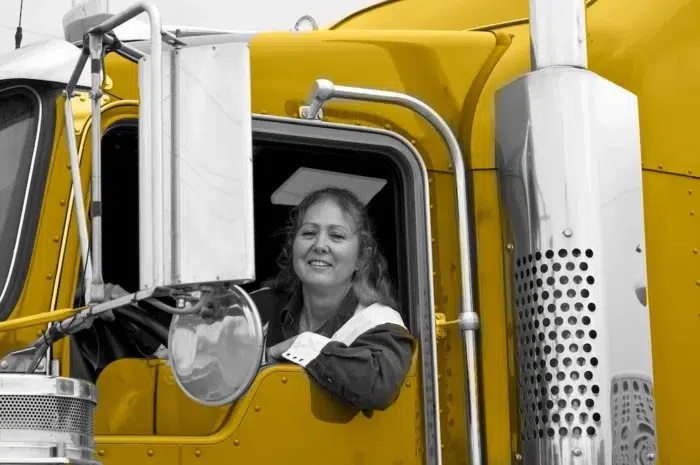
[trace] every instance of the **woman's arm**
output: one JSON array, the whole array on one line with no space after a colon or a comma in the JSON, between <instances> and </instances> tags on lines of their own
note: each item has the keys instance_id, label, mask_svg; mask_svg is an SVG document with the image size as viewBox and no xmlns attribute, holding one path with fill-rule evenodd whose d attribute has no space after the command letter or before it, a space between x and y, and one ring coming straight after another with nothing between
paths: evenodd
<instances>
[{"instance_id":1,"label":"woman's arm","mask_svg":"<svg viewBox=\"0 0 700 465\"><path fill-rule=\"evenodd\" d=\"M399 314L394 310L383 306L373 305L360 311L352 318L331 338L308 332L299 334L288 349L281 354L284 358L305 368L310 375L327 390L341 397L358 409L386 409L394 402L410 369L416 342L405 327Z\"/></svg>"}]
</instances>

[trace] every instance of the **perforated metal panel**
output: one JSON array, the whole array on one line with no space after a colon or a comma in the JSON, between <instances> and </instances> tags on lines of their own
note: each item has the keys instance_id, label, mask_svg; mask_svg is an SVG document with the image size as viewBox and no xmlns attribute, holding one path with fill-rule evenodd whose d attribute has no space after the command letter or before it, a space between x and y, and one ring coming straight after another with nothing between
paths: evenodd
<instances>
[{"instance_id":1,"label":"perforated metal panel","mask_svg":"<svg viewBox=\"0 0 700 465\"><path fill-rule=\"evenodd\" d=\"M528 441L546 437L551 438L584 435L595 437L602 417L597 403L600 392L596 343L597 334L596 325L595 278L592 274L591 263L595 259L593 250L576 248L570 251L563 249L540 252L517 257L514 279L516 291L514 306L520 375L521 440Z\"/></svg>"},{"instance_id":2,"label":"perforated metal panel","mask_svg":"<svg viewBox=\"0 0 700 465\"><path fill-rule=\"evenodd\" d=\"M95 404L82 399L47 396L13 395L1 395L0 400L0 430L16 429L21 430L40 430L82 434L92 436L94 432L94 414Z\"/></svg>"},{"instance_id":3,"label":"perforated metal panel","mask_svg":"<svg viewBox=\"0 0 700 465\"><path fill-rule=\"evenodd\" d=\"M78 463L84 465L100 465L94 458L94 416L96 405L96 389L94 385L82 380L68 378L14 373L2 373L0 377L0 463L44 464L49 463Z\"/></svg>"}]
</instances>

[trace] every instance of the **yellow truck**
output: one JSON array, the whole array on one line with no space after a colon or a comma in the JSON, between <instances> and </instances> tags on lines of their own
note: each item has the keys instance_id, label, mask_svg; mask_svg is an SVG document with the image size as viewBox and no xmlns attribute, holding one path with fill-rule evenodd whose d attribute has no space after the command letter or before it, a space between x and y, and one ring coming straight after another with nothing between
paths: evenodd
<instances>
[{"instance_id":1,"label":"yellow truck","mask_svg":"<svg viewBox=\"0 0 700 465\"><path fill-rule=\"evenodd\" d=\"M693 418L699 417L700 309L700 141L697 131L700 0L388 0L355 13L325 30L249 33L164 26L157 8L143 1L115 14L98 1L77 5L62 18L66 38L23 47L0 57L0 454L0 463L157 464L239 463L637 465L698 463ZM402 317L418 341L413 366L395 403L383 411L356 411L316 386L299 366L264 361L264 330L250 294L275 273L281 238L276 234L303 193L323 185L341 185L356 192L368 206L397 287Z\"/></svg>"}]
</instances>

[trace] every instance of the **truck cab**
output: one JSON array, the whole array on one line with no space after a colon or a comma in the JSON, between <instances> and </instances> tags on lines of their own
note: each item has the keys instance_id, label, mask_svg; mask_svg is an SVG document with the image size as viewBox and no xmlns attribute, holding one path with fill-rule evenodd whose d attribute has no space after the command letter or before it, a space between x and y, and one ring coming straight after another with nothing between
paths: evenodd
<instances>
[{"instance_id":1,"label":"truck cab","mask_svg":"<svg viewBox=\"0 0 700 465\"><path fill-rule=\"evenodd\" d=\"M630 10L627 0L566 1L560 9L543 0L503 2L500 9L478 2L440 1L433 5L403 0L386 2L351 15L327 30L269 33L167 29L153 6L141 2L124 11L96 14L81 6L65 16L66 39L21 48L0 59L0 139L3 187L0 199L0 345L0 394L18 405L0 418L22 413L17 392L3 392L3 376L85 386L87 407L66 407L48 424L41 413L58 407L36 401L35 420L5 427L15 442L29 431L81 434L80 444L62 449L48 438L35 448L8 447L8 459L46 460L45 454L78 463L239 462L456 464L461 463L604 464L693 462L692 439L682 418L699 407L672 389L694 391L685 367L697 362L687 308L698 308L696 199L698 161L690 155L692 118L679 102L697 95L689 83L685 51L698 48L688 32L700 17L700 2L657 2ZM313 186L346 186L365 201L396 288L401 317L419 344L397 400L385 410L360 411L322 390L299 365L266 362L262 356L264 341L248 296L274 275L290 211ZM216 341L240 357L221 357L221 368L238 373L240 386L223 401L205 401L172 361L173 334L187 319L176 310L191 308L213 287L234 294L251 326L250 339ZM134 35L121 27L143 13L150 27ZM111 284L121 286L126 296L113 296ZM209 324L197 313L197 328ZM203 344L191 357L204 356Z\"/></svg>"}]
</instances>

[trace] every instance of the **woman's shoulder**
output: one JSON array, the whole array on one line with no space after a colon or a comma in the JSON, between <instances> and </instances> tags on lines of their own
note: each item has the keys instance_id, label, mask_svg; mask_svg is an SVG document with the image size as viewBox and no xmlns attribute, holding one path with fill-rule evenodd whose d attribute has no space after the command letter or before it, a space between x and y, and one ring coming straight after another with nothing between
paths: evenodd
<instances>
[{"instance_id":1,"label":"woman's shoulder","mask_svg":"<svg viewBox=\"0 0 700 465\"><path fill-rule=\"evenodd\" d=\"M401 315L397 310L390 306L378 302L365 306L360 304L355 311L354 319L355 318L369 321L377 325L386 324L392 324L404 327L405 329L406 326Z\"/></svg>"},{"instance_id":2,"label":"woman's shoulder","mask_svg":"<svg viewBox=\"0 0 700 465\"><path fill-rule=\"evenodd\" d=\"M333 339L349 344L364 334L382 332L390 334L395 332L405 334L409 332L400 313L393 308L379 303L375 303L367 306L358 305L353 316L334 334Z\"/></svg>"}]
</instances>

